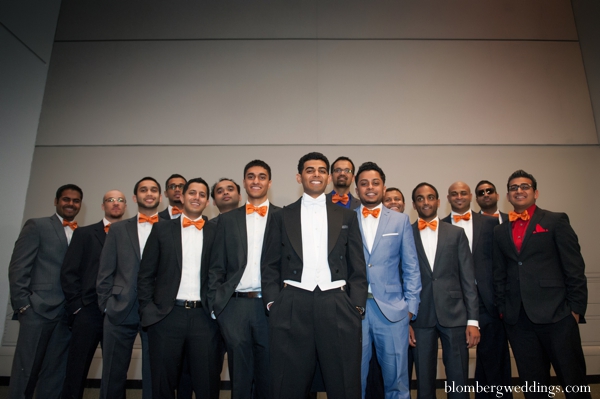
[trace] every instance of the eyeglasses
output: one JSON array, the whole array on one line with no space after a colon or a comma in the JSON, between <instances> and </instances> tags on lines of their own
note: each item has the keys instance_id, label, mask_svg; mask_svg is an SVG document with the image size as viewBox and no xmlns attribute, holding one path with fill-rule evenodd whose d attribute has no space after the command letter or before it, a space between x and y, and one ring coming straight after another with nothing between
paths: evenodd
<instances>
[{"instance_id":1,"label":"eyeglasses","mask_svg":"<svg viewBox=\"0 0 600 399\"><path fill-rule=\"evenodd\" d=\"M508 186L508 191L514 192L518 191L519 187L522 191L526 191L532 188L532 186L531 184L523 183L519 185L514 185Z\"/></svg>"},{"instance_id":2,"label":"eyeglasses","mask_svg":"<svg viewBox=\"0 0 600 399\"><path fill-rule=\"evenodd\" d=\"M479 197L481 197L485 195L485 194L490 195L494 194L497 191L493 188L485 188L487 189L483 189L476 191L476 195Z\"/></svg>"},{"instance_id":3,"label":"eyeglasses","mask_svg":"<svg viewBox=\"0 0 600 399\"><path fill-rule=\"evenodd\" d=\"M124 203L126 202L125 198L121 197L115 198L116 197L111 197L106 199L105 198L104 202L113 203L115 202Z\"/></svg>"},{"instance_id":4,"label":"eyeglasses","mask_svg":"<svg viewBox=\"0 0 600 399\"><path fill-rule=\"evenodd\" d=\"M333 171L333 173L340 173L351 174L353 173L352 169L346 168L345 169L339 168L335 168Z\"/></svg>"},{"instance_id":5,"label":"eyeglasses","mask_svg":"<svg viewBox=\"0 0 600 399\"><path fill-rule=\"evenodd\" d=\"M175 190L177 189L182 190L184 188L185 184L171 184L166 187L171 190Z\"/></svg>"}]
</instances>

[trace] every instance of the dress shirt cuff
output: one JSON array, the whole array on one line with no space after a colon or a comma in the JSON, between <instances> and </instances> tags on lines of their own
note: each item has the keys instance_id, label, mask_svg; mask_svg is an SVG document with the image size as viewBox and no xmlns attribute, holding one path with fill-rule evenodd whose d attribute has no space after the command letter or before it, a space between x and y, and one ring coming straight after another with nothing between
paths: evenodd
<instances>
[{"instance_id":1,"label":"dress shirt cuff","mask_svg":"<svg viewBox=\"0 0 600 399\"><path fill-rule=\"evenodd\" d=\"M468 320L467 322L467 326L473 326L478 328L479 330L479 324L477 320Z\"/></svg>"},{"instance_id":2,"label":"dress shirt cuff","mask_svg":"<svg viewBox=\"0 0 600 399\"><path fill-rule=\"evenodd\" d=\"M211 318L215 320L216 320L216 317L214 311L212 311L211 314Z\"/></svg>"},{"instance_id":3,"label":"dress shirt cuff","mask_svg":"<svg viewBox=\"0 0 600 399\"><path fill-rule=\"evenodd\" d=\"M410 320L415 320L417 316L418 312L419 303L416 301L409 301L408 304L408 312L412 313L413 315L412 319Z\"/></svg>"},{"instance_id":4,"label":"dress shirt cuff","mask_svg":"<svg viewBox=\"0 0 600 399\"><path fill-rule=\"evenodd\" d=\"M266 307L269 312L272 305L274 302L275 301L272 301L268 303Z\"/></svg>"}]
</instances>

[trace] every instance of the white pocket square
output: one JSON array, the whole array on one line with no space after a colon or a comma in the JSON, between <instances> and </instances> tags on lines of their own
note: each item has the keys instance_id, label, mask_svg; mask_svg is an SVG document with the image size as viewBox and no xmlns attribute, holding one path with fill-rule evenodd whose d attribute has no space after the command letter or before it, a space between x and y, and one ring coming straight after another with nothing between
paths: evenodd
<instances>
[{"instance_id":1,"label":"white pocket square","mask_svg":"<svg viewBox=\"0 0 600 399\"><path fill-rule=\"evenodd\" d=\"M387 236L397 236L400 234L398 233L389 233L381 235L384 237Z\"/></svg>"}]
</instances>

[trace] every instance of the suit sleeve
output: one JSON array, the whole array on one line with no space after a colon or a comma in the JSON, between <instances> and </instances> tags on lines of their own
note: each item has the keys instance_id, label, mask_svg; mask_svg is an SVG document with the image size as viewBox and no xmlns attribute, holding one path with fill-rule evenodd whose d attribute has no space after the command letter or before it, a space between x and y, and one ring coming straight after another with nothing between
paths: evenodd
<instances>
[{"instance_id":1,"label":"suit sleeve","mask_svg":"<svg viewBox=\"0 0 600 399\"><path fill-rule=\"evenodd\" d=\"M472 256L467 237L463 229L461 229L458 242L459 264L460 281L463 293L463 296L467 312L467 320L479 320L478 298L476 285L475 282L473 257Z\"/></svg>"},{"instance_id":2,"label":"suit sleeve","mask_svg":"<svg viewBox=\"0 0 600 399\"><path fill-rule=\"evenodd\" d=\"M39 249L40 241L40 235L38 227L34 220L30 219L25 224L15 244L11 259L9 266L9 276L10 292L12 307L15 312L21 308L30 304L30 297L32 293L30 289L31 275L31 271Z\"/></svg>"},{"instance_id":3,"label":"suit sleeve","mask_svg":"<svg viewBox=\"0 0 600 399\"><path fill-rule=\"evenodd\" d=\"M116 226L109 230L101 253L99 265L99 270L96 282L96 289L98 297L98 302L101 313L104 313L106 309L106 305L108 300L112 294L112 292L117 265L117 232L115 232Z\"/></svg>"},{"instance_id":4,"label":"suit sleeve","mask_svg":"<svg viewBox=\"0 0 600 399\"><path fill-rule=\"evenodd\" d=\"M407 216L404 220L404 224L402 230L401 263L401 274L403 282L403 288L404 294L408 307L408 311L414 315L412 319L416 318L420 301L420 292L422 288L419 264L414 238L413 230Z\"/></svg>"},{"instance_id":5,"label":"suit sleeve","mask_svg":"<svg viewBox=\"0 0 600 399\"><path fill-rule=\"evenodd\" d=\"M499 237L503 228L501 224L494 229L493 258L493 271L494 293L495 303L498 309L500 316L504 315L506 309L505 302L506 301L505 292L507 281L507 270L506 261L500 245L500 239Z\"/></svg>"},{"instance_id":6,"label":"suit sleeve","mask_svg":"<svg viewBox=\"0 0 600 399\"><path fill-rule=\"evenodd\" d=\"M267 239L265 240L266 250L261 260L261 288L263 295L263 301L265 306L274 301L281 289L281 268L282 246L282 219L283 211L278 212L274 212L270 221L267 227Z\"/></svg>"},{"instance_id":7,"label":"suit sleeve","mask_svg":"<svg viewBox=\"0 0 600 399\"><path fill-rule=\"evenodd\" d=\"M66 253L61 270L61 285L65 296L67 312L71 314L83 307L82 294L82 287L80 275L80 268L85 250L85 235L80 232L77 228L74 232L69 246Z\"/></svg>"},{"instance_id":8,"label":"suit sleeve","mask_svg":"<svg viewBox=\"0 0 600 399\"><path fill-rule=\"evenodd\" d=\"M151 232L146 242L139 268L137 285L138 291L139 311L141 315L143 315L145 308L153 303L154 292L156 284L156 277L158 272L158 268L160 260L160 249L159 230L162 226L157 223L155 223L152 228Z\"/></svg>"},{"instance_id":9,"label":"suit sleeve","mask_svg":"<svg viewBox=\"0 0 600 399\"><path fill-rule=\"evenodd\" d=\"M346 258L348 269L348 276L347 281L348 289L348 293L353 304L364 308L366 305L368 285L366 271L366 264L364 256L362 238L359 226L356 212L351 212L348 227L348 242L346 248Z\"/></svg>"},{"instance_id":10,"label":"suit sleeve","mask_svg":"<svg viewBox=\"0 0 600 399\"><path fill-rule=\"evenodd\" d=\"M214 310L214 305L217 289L224 283L226 276L227 253L226 244L226 233L225 224L221 219L217 224L216 232L211 252L210 261L208 272L208 290L207 294L208 308L211 314Z\"/></svg>"},{"instance_id":11,"label":"suit sleeve","mask_svg":"<svg viewBox=\"0 0 600 399\"><path fill-rule=\"evenodd\" d=\"M587 284L587 280L585 274L585 264L581 254L577 236L570 224L567 214L560 214L556 227L555 238L555 242L562 266L567 294L567 301L572 311L583 316L586 311L588 297Z\"/></svg>"}]
</instances>

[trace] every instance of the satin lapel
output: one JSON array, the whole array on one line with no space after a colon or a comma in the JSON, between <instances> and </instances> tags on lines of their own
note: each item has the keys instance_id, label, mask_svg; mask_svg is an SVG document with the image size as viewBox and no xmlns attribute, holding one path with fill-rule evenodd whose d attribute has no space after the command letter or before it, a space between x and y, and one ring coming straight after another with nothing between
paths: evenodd
<instances>
[{"instance_id":1,"label":"satin lapel","mask_svg":"<svg viewBox=\"0 0 600 399\"><path fill-rule=\"evenodd\" d=\"M96 237L99 241L102 246L104 245L106 234L104 231L104 223L101 221L96 225L94 229L94 233Z\"/></svg>"},{"instance_id":2,"label":"satin lapel","mask_svg":"<svg viewBox=\"0 0 600 399\"><path fill-rule=\"evenodd\" d=\"M479 236L481 232L481 222L482 222L481 218L482 216L471 211L473 228L473 236L472 249L472 253L475 253L479 240Z\"/></svg>"},{"instance_id":3,"label":"satin lapel","mask_svg":"<svg viewBox=\"0 0 600 399\"><path fill-rule=\"evenodd\" d=\"M426 254L424 250L423 244L418 226L419 225L415 224L411 227L413 227L413 233L415 242L415 246L418 254L419 263L421 259L424 259L426 268L430 276L431 274L432 276L432 270L431 266L428 261Z\"/></svg>"},{"instance_id":4,"label":"satin lapel","mask_svg":"<svg viewBox=\"0 0 600 399\"><path fill-rule=\"evenodd\" d=\"M291 243L293 248L300 259L303 260L302 238L301 215L301 198L298 201L282 209L283 215L283 221L286 233Z\"/></svg>"},{"instance_id":5,"label":"satin lapel","mask_svg":"<svg viewBox=\"0 0 600 399\"><path fill-rule=\"evenodd\" d=\"M182 270L182 242L181 223L180 219L178 218L170 220L171 227L170 225L173 242L175 249L179 269ZM204 246L203 251L204 253ZM205 236L205 234L202 235ZM190 228L192 227L187 227Z\"/></svg>"},{"instance_id":6,"label":"satin lapel","mask_svg":"<svg viewBox=\"0 0 600 399\"><path fill-rule=\"evenodd\" d=\"M237 209L235 216L237 226L239 231L240 243L244 250L244 258L241 263L244 265L247 263L248 255L248 241L247 234L246 215L245 206ZM267 219L270 215L270 211L267 217ZM268 224L268 218L267 220L267 226ZM264 242L263 245L264 248Z\"/></svg>"},{"instance_id":7,"label":"satin lapel","mask_svg":"<svg viewBox=\"0 0 600 399\"><path fill-rule=\"evenodd\" d=\"M139 239L137 229L138 220L137 222L137 216L134 217L127 220L125 228L130 239L136 256L139 263L141 258L140 249Z\"/></svg>"},{"instance_id":8,"label":"satin lapel","mask_svg":"<svg viewBox=\"0 0 600 399\"><path fill-rule=\"evenodd\" d=\"M390 219L390 212L394 212L382 206L382 211L379 217L380 218L378 226L373 244L371 253L374 253L381 238L384 232L386 231L387 225Z\"/></svg>"},{"instance_id":9,"label":"satin lapel","mask_svg":"<svg viewBox=\"0 0 600 399\"><path fill-rule=\"evenodd\" d=\"M518 257L519 253L519 252L516 247L512 236L512 223L508 221L507 222L502 224L503 227L506 231L502 234L506 234L509 244L510 247L513 251L514 255Z\"/></svg>"},{"instance_id":10,"label":"satin lapel","mask_svg":"<svg viewBox=\"0 0 600 399\"><path fill-rule=\"evenodd\" d=\"M329 255L334 248L342 228L343 221L343 217L342 208L338 206L328 202L326 204L327 213L328 231L328 253Z\"/></svg>"},{"instance_id":11,"label":"satin lapel","mask_svg":"<svg viewBox=\"0 0 600 399\"><path fill-rule=\"evenodd\" d=\"M55 214L50 217L51 221L51 225L52 225L60 241L64 248L68 247L68 243L65 232L64 227L56 214Z\"/></svg>"},{"instance_id":12,"label":"satin lapel","mask_svg":"<svg viewBox=\"0 0 600 399\"><path fill-rule=\"evenodd\" d=\"M536 208L533 215L530 220L530 222L527 228L520 252L523 253L524 250L530 238L535 227L543 218L545 214L543 210L539 208Z\"/></svg>"}]
</instances>

